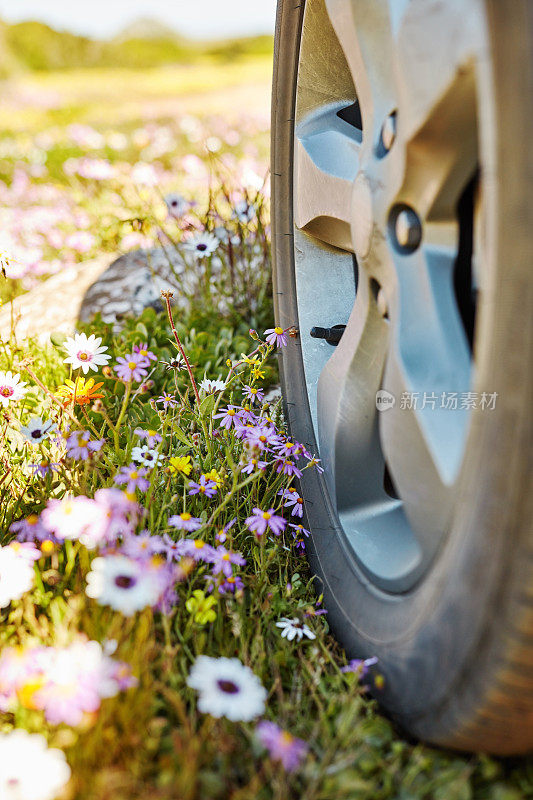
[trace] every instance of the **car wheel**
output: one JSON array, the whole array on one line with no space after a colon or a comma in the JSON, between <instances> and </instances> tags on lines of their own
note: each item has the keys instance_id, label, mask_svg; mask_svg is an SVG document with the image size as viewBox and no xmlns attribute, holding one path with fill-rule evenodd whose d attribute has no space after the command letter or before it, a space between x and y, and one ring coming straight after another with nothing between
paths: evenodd
<instances>
[{"instance_id":1,"label":"car wheel","mask_svg":"<svg viewBox=\"0 0 533 800\"><path fill-rule=\"evenodd\" d=\"M533 539L531 525L531 398L533 183L533 12L525 0L303 0L279 0L273 90L272 197L274 284L277 326L298 329L280 355L285 411L292 435L321 457L324 473L306 468L301 484L311 536L309 560L324 593L330 626L351 657L377 656L386 683L378 696L384 708L408 732L436 744L503 754L526 752L533 747Z\"/></svg>"}]
</instances>

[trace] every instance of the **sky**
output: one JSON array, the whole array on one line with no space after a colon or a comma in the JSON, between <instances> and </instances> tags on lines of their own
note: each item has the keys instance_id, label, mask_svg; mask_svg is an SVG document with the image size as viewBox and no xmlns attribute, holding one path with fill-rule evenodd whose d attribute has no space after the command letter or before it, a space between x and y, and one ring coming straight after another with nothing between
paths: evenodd
<instances>
[{"instance_id":1,"label":"sky","mask_svg":"<svg viewBox=\"0 0 533 800\"><path fill-rule=\"evenodd\" d=\"M9 22L31 19L43 21L57 28L95 37L112 36L129 23L140 17L148 16L160 20L185 35L194 38L223 38L229 36L248 35L273 32L274 27L276 0L88 0L0 0L0 17Z\"/></svg>"}]
</instances>

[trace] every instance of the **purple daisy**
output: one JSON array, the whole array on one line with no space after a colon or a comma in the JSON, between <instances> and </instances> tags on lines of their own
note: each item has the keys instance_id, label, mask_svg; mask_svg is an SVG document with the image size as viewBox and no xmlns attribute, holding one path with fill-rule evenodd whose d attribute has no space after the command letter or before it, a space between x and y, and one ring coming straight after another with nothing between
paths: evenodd
<instances>
[{"instance_id":1,"label":"purple daisy","mask_svg":"<svg viewBox=\"0 0 533 800\"><path fill-rule=\"evenodd\" d=\"M255 401L260 402L264 399L264 392L261 388L251 387L246 385L243 390L243 394L245 397L253 402Z\"/></svg>"},{"instance_id":2,"label":"purple daisy","mask_svg":"<svg viewBox=\"0 0 533 800\"><path fill-rule=\"evenodd\" d=\"M223 427L230 431L232 426L236 426L241 421L240 416L240 409L236 406L228 406L227 408L223 409L217 414L214 415L213 419L221 419L219 427Z\"/></svg>"},{"instance_id":3,"label":"purple daisy","mask_svg":"<svg viewBox=\"0 0 533 800\"><path fill-rule=\"evenodd\" d=\"M152 360L157 361L157 356L152 352L148 348L148 343L142 343L138 345L134 345L133 352L138 354L149 361Z\"/></svg>"},{"instance_id":4,"label":"purple daisy","mask_svg":"<svg viewBox=\"0 0 533 800\"><path fill-rule=\"evenodd\" d=\"M150 448L154 448L156 444L162 442L162 436L154 430L146 430L139 428L135 428L134 432L140 439L145 440Z\"/></svg>"},{"instance_id":5,"label":"purple daisy","mask_svg":"<svg viewBox=\"0 0 533 800\"><path fill-rule=\"evenodd\" d=\"M147 368L150 363L148 359L138 353L130 353L123 357L118 357L114 369L119 379L127 383L133 381L140 382L147 374Z\"/></svg>"},{"instance_id":6,"label":"purple daisy","mask_svg":"<svg viewBox=\"0 0 533 800\"><path fill-rule=\"evenodd\" d=\"M105 443L105 439L99 440L91 440L89 431L74 432L70 434L66 440L67 456L76 459L87 460L90 454L99 451Z\"/></svg>"},{"instance_id":7,"label":"purple daisy","mask_svg":"<svg viewBox=\"0 0 533 800\"><path fill-rule=\"evenodd\" d=\"M271 758L275 761L279 761L288 772L296 770L300 765L307 753L308 749L308 744L304 741L283 730L274 723L263 719L256 727L256 734L260 742L268 751Z\"/></svg>"},{"instance_id":8,"label":"purple daisy","mask_svg":"<svg viewBox=\"0 0 533 800\"><path fill-rule=\"evenodd\" d=\"M245 566L246 561L240 553L228 551L222 544L216 548L213 557L213 576L221 573L228 578L233 574L232 565Z\"/></svg>"},{"instance_id":9,"label":"purple daisy","mask_svg":"<svg viewBox=\"0 0 533 800\"><path fill-rule=\"evenodd\" d=\"M169 525L178 529L179 530L184 530L188 532L194 531L201 527L201 519L193 517L187 512L183 512L183 513L169 517L168 522Z\"/></svg>"},{"instance_id":10,"label":"purple daisy","mask_svg":"<svg viewBox=\"0 0 533 800\"><path fill-rule=\"evenodd\" d=\"M170 394L165 391L163 391L162 395L158 397L155 401L155 403L163 406L163 410L167 410L169 408L175 408L178 404L175 396Z\"/></svg>"},{"instance_id":11,"label":"purple daisy","mask_svg":"<svg viewBox=\"0 0 533 800\"><path fill-rule=\"evenodd\" d=\"M286 521L283 517L276 515L274 509L270 509L266 511L256 507L253 511L252 515L247 518L245 522L249 530L260 536L264 534L268 527L277 537L282 533L286 526Z\"/></svg>"},{"instance_id":12,"label":"purple daisy","mask_svg":"<svg viewBox=\"0 0 533 800\"><path fill-rule=\"evenodd\" d=\"M202 475L198 483L191 481L189 484L189 489L188 494L191 495L201 494L211 498L217 494L217 485L212 479L206 479L205 475Z\"/></svg>"},{"instance_id":13,"label":"purple daisy","mask_svg":"<svg viewBox=\"0 0 533 800\"><path fill-rule=\"evenodd\" d=\"M284 508L291 508L291 515L301 518L303 517L303 500L295 489L285 489L278 492L284 499Z\"/></svg>"},{"instance_id":14,"label":"purple daisy","mask_svg":"<svg viewBox=\"0 0 533 800\"><path fill-rule=\"evenodd\" d=\"M126 490L129 494L133 494L137 488L141 491L145 491L150 486L150 482L146 477L149 471L145 468L141 468L133 462L128 466L123 466L115 476L114 480L118 485L126 484Z\"/></svg>"},{"instance_id":15,"label":"purple daisy","mask_svg":"<svg viewBox=\"0 0 533 800\"><path fill-rule=\"evenodd\" d=\"M284 329L280 327L276 327L272 329L267 329L264 333L267 343L273 346L280 347L286 346L288 342L288 338Z\"/></svg>"},{"instance_id":16,"label":"purple daisy","mask_svg":"<svg viewBox=\"0 0 533 800\"><path fill-rule=\"evenodd\" d=\"M296 466L294 462L289 459L281 460L276 462L276 472L278 473L282 472L285 476L286 475L290 477L302 478L302 471Z\"/></svg>"}]
</instances>

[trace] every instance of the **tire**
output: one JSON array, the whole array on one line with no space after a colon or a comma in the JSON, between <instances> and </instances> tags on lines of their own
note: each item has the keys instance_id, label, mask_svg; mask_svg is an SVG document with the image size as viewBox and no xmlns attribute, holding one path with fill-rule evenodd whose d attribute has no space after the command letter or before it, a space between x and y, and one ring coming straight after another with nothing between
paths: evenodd
<instances>
[{"instance_id":1,"label":"tire","mask_svg":"<svg viewBox=\"0 0 533 800\"><path fill-rule=\"evenodd\" d=\"M483 88L497 114L487 112L484 151L490 165L490 198L485 224L491 233L485 256L483 285L478 297L474 335L474 389L489 388L499 396L493 411L472 410L449 521L429 564L406 585L391 590L375 581L348 540L326 472L305 469L300 483L309 527L308 558L327 607L329 624L350 657L376 657L385 680L383 690L375 693L384 710L409 734L440 746L503 755L527 753L533 749L533 549L531 468L531 411L533 212L533 150L531 146L533 115L533 8L527 0L486 0L481 9L486 23L492 81ZM292 437L322 457L311 413L315 386L306 384L304 360L309 333L300 320L303 306L296 281L294 203L295 122L299 73L309 72L301 42L308 15L322 15L324 0L278 1L272 111L272 222L276 324L285 329L295 325L300 334L279 352L285 413ZM316 232L297 232L296 242L315 238ZM357 11L359 0L344 0L345 5ZM360 268L358 293L367 278Z\"/></svg>"}]
</instances>

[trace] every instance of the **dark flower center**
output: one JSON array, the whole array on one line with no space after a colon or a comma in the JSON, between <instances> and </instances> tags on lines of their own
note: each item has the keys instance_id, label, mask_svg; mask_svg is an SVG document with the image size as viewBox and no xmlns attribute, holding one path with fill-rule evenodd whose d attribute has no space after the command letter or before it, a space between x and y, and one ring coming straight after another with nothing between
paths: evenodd
<instances>
[{"instance_id":1,"label":"dark flower center","mask_svg":"<svg viewBox=\"0 0 533 800\"><path fill-rule=\"evenodd\" d=\"M42 434L42 432L40 429L36 429L31 432L31 437L34 438L40 438Z\"/></svg>"},{"instance_id":2,"label":"dark flower center","mask_svg":"<svg viewBox=\"0 0 533 800\"><path fill-rule=\"evenodd\" d=\"M228 680L217 680L217 684L221 691L230 694L235 694L240 691L239 687L233 682Z\"/></svg>"},{"instance_id":3,"label":"dark flower center","mask_svg":"<svg viewBox=\"0 0 533 800\"><path fill-rule=\"evenodd\" d=\"M197 250L202 251L202 252L206 250L207 250L207 245L203 243L201 243L197 245Z\"/></svg>"},{"instance_id":4,"label":"dark flower center","mask_svg":"<svg viewBox=\"0 0 533 800\"><path fill-rule=\"evenodd\" d=\"M135 577L120 575L115 578L115 583L119 588L123 589L127 589L131 588L135 585L136 581Z\"/></svg>"}]
</instances>

